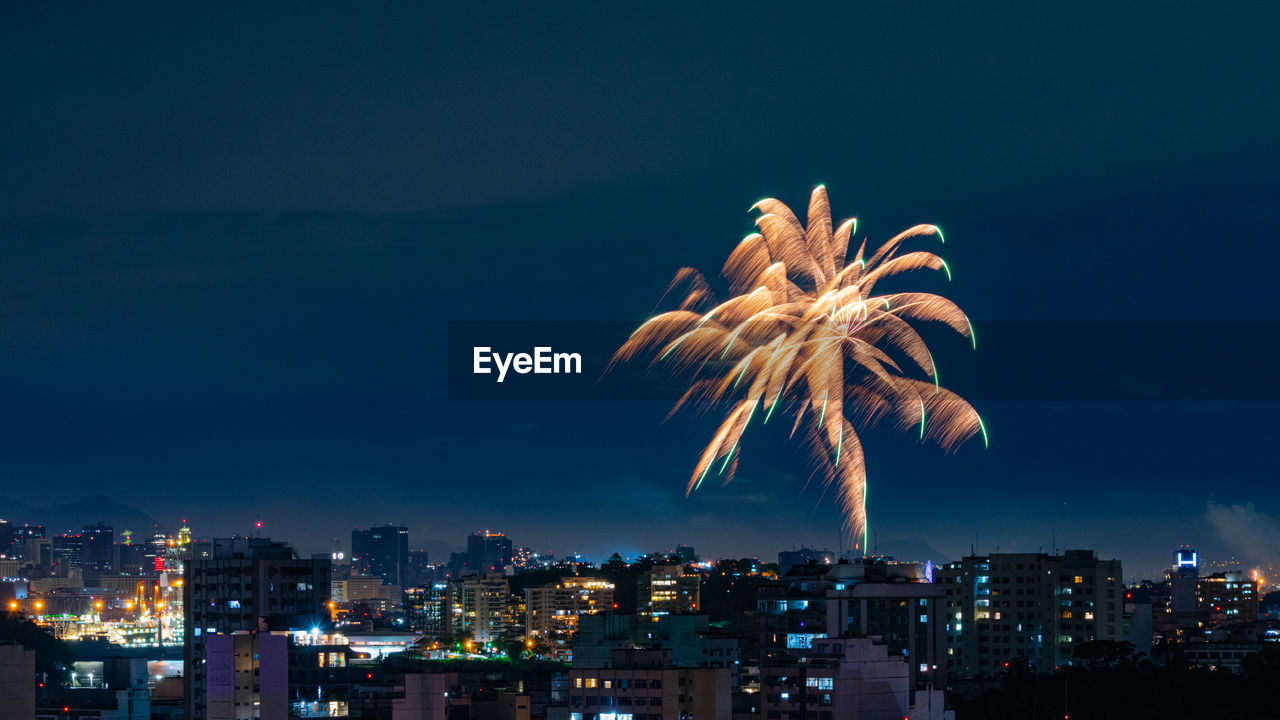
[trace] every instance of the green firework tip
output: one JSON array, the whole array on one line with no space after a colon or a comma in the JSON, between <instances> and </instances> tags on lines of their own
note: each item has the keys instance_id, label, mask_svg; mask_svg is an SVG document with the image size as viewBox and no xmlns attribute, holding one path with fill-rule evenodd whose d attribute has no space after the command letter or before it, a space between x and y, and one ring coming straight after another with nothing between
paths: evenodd
<instances>
[{"instance_id":1,"label":"green firework tip","mask_svg":"<svg viewBox=\"0 0 1280 720\"><path fill-rule=\"evenodd\" d=\"M976 334L972 323L970 319L966 316L966 321L968 325L972 347L976 352Z\"/></svg>"},{"instance_id":2,"label":"green firework tip","mask_svg":"<svg viewBox=\"0 0 1280 720\"><path fill-rule=\"evenodd\" d=\"M735 443L730 450L726 455L724 460L718 473L720 475L722 475L727 467L731 458L736 450L737 443Z\"/></svg>"},{"instance_id":3,"label":"green firework tip","mask_svg":"<svg viewBox=\"0 0 1280 720\"><path fill-rule=\"evenodd\" d=\"M769 420L780 399L780 392L774 400L770 405L769 409L763 422L766 424Z\"/></svg>"},{"instance_id":4,"label":"green firework tip","mask_svg":"<svg viewBox=\"0 0 1280 720\"><path fill-rule=\"evenodd\" d=\"M945 272L948 281L952 281L952 274L947 263L944 258L939 258L942 265L942 267Z\"/></svg>"},{"instance_id":5,"label":"green firework tip","mask_svg":"<svg viewBox=\"0 0 1280 720\"><path fill-rule=\"evenodd\" d=\"M935 231L941 243L945 244L945 238L942 230L939 226L935 225L933 226Z\"/></svg>"},{"instance_id":6,"label":"green firework tip","mask_svg":"<svg viewBox=\"0 0 1280 720\"><path fill-rule=\"evenodd\" d=\"M975 412L983 438L984 444L984 449L989 447L989 440L987 431L985 427L985 424L980 416Z\"/></svg>"},{"instance_id":7,"label":"green firework tip","mask_svg":"<svg viewBox=\"0 0 1280 720\"><path fill-rule=\"evenodd\" d=\"M924 439L926 424L926 413L925 406L922 399L920 401L921 418L920 427L920 440Z\"/></svg>"}]
</instances>

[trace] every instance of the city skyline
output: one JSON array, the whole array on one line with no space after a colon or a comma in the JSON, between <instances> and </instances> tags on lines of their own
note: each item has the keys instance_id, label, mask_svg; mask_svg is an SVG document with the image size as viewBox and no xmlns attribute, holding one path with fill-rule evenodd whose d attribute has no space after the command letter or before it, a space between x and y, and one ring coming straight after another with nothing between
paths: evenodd
<instances>
[{"instance_id":1,"label":"city skyline","mask_svg":"<svg viewBox=\"0 0 1280 720\"><path fill-rule=\"evenodd\" d=\"M273 534L319 550L358 519L409 523L415 533L444 518L447 539L481 525L525 528L544 545L596 554L682 541L730 554L750 527L751 555L803 541L834 547L839 526L794 445L759 442L743 459L734 488L681 495L710 425L665 422L665 402L449 402L444 366L447 322L466 320L644 320L678 266L714 268L752 226L747 207L767 195L799 207L820 182L873 241L920 221L947 231L948 293L981 325L1001 321L1273 321L1277 214L1274 128L1280 121L1263 23L1236 9L1111 10L1104 24L1084 13L1024 8L1013 23L996 22L979 8L949 8L919 17L901 8L834 9L820 28L797 16L776 17L779 33L811 39L756 53L757 17L695 11L677 28L656 15L616 8L480 17L464 7L400 23L342 13L266 10L257 24L222 16L171 25L164 14L102 8L79 14L21 8L0 46L14 72L0 87L19 111L0 118L6 167L0 191L0 332L7 350L0 359L0 474L7 496L39 508L103 493L157 515L233 531L261 518ZM977 399L992 445L945 456L882 432L868 437L869 515L879 548L932 546L949 558L982 548L1092 547L1153 573L1179 543L1260 565L1280 534L1280 489L1270 452L1275 400ZM769 106L822 98L823 113L778 112ZM350 37L377 38L382 54L345 47ZM1145 357L1126 354L1113 362L1140 377ZM1065 361L1038 368L1049 379L1076 371ZM1211 373L1232 374L1232 358L1208 358ZM1261 335L1255 355L1274 355L1275 334ZM905 26L920 43L900 44Z\"/></svg>"}]
</instances>

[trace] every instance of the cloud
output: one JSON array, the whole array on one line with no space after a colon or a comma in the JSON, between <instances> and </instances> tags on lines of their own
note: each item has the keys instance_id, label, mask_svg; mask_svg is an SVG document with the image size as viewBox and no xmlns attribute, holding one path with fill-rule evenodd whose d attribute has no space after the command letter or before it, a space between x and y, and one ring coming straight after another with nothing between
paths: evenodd
<instances>
[{"instance_id":1,"label":"cloud","mask_svg":"<svg viewBox=\"0 0 1280 720\"><path fill-rule=\"evenodd\" d=\"M1247 563L1270 563L1280 549L1280 521L1255 509L1253 503L1225 505L1210 501L1206 506L1205 516L1220 537L1240 552Z\"/></svg>"}]
</instances>

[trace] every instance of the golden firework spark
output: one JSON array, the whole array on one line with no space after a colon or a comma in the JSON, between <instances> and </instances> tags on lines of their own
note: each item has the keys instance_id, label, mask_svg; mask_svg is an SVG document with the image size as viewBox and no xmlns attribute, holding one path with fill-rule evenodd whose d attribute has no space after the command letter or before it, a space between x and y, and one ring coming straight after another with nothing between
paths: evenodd
<instances>
[{"instance_id":1,"label":"golden firework spark","mask_svg":"<svg viewBox=\"0 0 1280 720\"><path fill-rule=\"evenodd\" d=\"M840 497L849 531L866 547L866 466L858 433L888 417L902 430L918 428L921 440L930 439L949 450L978 433L987 441L982 419L970 404L940 385L932 355L912 323L937 321L973 340L972 325L960 307L940 295L912 292L873 294L879 280L920 268L951 273L943 259L927 251L897 253L906 240L923 236L943 237L936 225L916 225L893 237L868 256L865 240L851 260L846 256L857 218L833 226L826 189L813 189L804 226L784 203L772 198L758 202L757 232L746 236L728 258L722 271L730 286L730 299L717 303L704 277L694 268L679 269L669 291L685 291L679 309L660 314L643 323L613 357L617 363L652 353L652 363L690 380L689 388L671 412L690 405L701 410L728 404L728 413L694 468L686 492L696 490L716 465L728 484L738 466L740 438L759 409L766 423L777 413L794 415L793 437L803 424L819 472Z\"/></svg>"}]
</instances>

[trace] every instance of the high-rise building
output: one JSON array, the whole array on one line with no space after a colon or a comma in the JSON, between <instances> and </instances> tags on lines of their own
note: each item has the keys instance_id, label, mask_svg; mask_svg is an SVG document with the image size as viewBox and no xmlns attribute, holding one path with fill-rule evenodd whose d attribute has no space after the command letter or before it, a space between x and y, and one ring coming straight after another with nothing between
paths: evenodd
<instances>
[{"instance_id":1,"label":"high-rise building","mask_svg":"<svg viewBox=\"0 0 1280 720\"><path fill-rule=\"evenodd\" d=\"M115 560L114 533L112 527L100 522L96 524L84 526L81 538L81 561L84 572L109 574L115 571Z\"/></svg>"},{"instance_id":2,"label":"high-rise building","mask_svg":"<svg viewBox=\"0 0 1280 720\"><path fill-rule=\"evenodd\" d=\"M79 535L64 534L52 536L51 545L51 561L53 574L58 577L68 577L82 571L83 565L83 537Z\"/></svg>"},{"instance_id":3,"label":"high-rise building","mask_svg":"<svg viewBox=\"0 0 1280 720\"><path fill-rule=\"evenodd\" d=\"M451 596L450 601L450 628L453 635L470 637L475 642L485 644L498 640L507 632L508 620L507 615L508 607L509 585L505 576L495 574L484 576L471 576L450 583Z\"/></svg>"},{"instance_id":4,"label":"high-rise building","mask_svg":"<svg viewBox=\"0 0 1280 720\"><path fill-rule=\"evenodd\" d=\"M328 618L327 608L331 579L331 563L328 557L303 559L287 544L264 538L236 538L213 540L211 557L190 559L184 571L183 600L187 613L184 631L184 665L185 717L191 720L208 720L207 703L212 686L206 673L207 645L210 636L227 635L240 631L307 630L321 626Z\"/></svg>"},{"instance_id":5,"label":"high-rise building","mask_svg":"<svg viewBox=\"0 0 1280 720\"><path fill-rule=\"evenodd\" d=\"M758 586L756 594L757 604L756 625L760 635L760 649L764 655L809 648L813 639L827 637L827 595L837 582L827 577L845 566L822 564L793 565L778 581Z\"/></svg>"},{"instance_id":6,"label":"high-rise building","mask_svg":"<svg viewBox=\"0 0 1280 720\"><path fill-rule=\"evenodd\" d=\"M696 572L686 571L682 565L657 565L637 577L637 610L640 614L657 616L671 614L681 614L696 613L700 607L700 592L701 576Z\"/></svg>"},{"instance_id":7,"label":"high-rise building","mask_svg":"<svg viewBox=\"0 0 1280 720\"><path fill-rule=\"evenodd\" d=\"M916 693L946 687L948 668L944 626L945 596L943 586L933 583L917 565L875 558L866 558L860 561L836 563L828 574L832 586L827 595L827 616L826 631L831 638L863 638L870 637L907 661L908 687L911 702L916 703Z\"/></svg>"},{"instance_id":8,"label":"high-rise building","mask_svg":"<svg viewBox=\"0 0 1280 720\"><path fill-rule=\"evenodd\" d=\"M445 637L451 635L450 622L451 618L449 585L445 583L433 583L431 584L406 588L403 594L403 607L407 624L411 631L435 638Z\"/></svg>"},{"instance_id":9,"label":"high-rise building","mask_svg":"<svg viewBox=\"0 0 1280 720\"><path fill-rule=\"evenodd\" d=\"M477 532L468 537L466 565L464 572L481 575L495 573L506 573L506 566L513 564L513 542L503 534L487 531Z\"/></svg>"},{"instance_id":10,"label":"high-rise building","mask_svg":"<svg viewBox=\"0 0 1280 720\"><path fill-rule=\"evenodd\" d=\"M990 675L1003 670L1007 663L1024 658L1036 671L1049 672L1070 660L1075 647L1092 640L1122 641L1127 639L1121 564L1119 560L1099 560L1092 550L1067 550L1062 556L1039 553L970 556L941 567L938 578L946 593L946 626L949 661L955 672L966 676Z\"/></svg>"},{"instance_id":11,"label":"high-rise building","mask_svg":"<svg viewBox=\"0 0 1280 720\"><path fill-rule=\"evenodd\" d=\"M567 657L571 649L571 641L579 626L579 616L611 611L613 607L614 584L602 578L586 577L567 577L558 582L540 587L530 587L525 590L526 624L526 637L534 643L547 646L548 652L556 657Z\"/></svg>"},{"instance_id":12,"label":"high-rise building","mask_svg":"<svg viewBox=\"0 0 1280 720\"><path fill-rule=\"evenodd\" d=\"M1199 560L1197 551L1189 546L1183 546L1174 551L1174 563L1169 573L1170 577L1189 578L1197 578L1199 574Z\"/></svg>"},{"instance_id":13,"label":"high-rise building","mask_svg":"<svg viewBox=\"0 0 1280 720\"><path fill-rule=\"evenodd\" d=\"M351 552L351 561L354 572L364 575L374 575L383 578L384 584L400 589L408 582L409 555L408 542L408 530L405 526L385 525L362 530L357 529L352 531Z\"/></svg>"}]
</instances>

